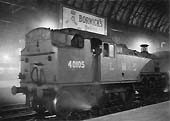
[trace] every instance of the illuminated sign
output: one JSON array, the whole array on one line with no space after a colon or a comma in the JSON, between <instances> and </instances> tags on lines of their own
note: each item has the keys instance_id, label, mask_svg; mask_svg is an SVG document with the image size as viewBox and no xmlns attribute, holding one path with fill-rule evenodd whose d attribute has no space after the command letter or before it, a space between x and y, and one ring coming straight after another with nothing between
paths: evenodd
<instances>
[{"instance_id":1,"label":"illuminated sign","mask_svg":"<svg viewBox=\"0 0 170 121\"><path fill-rule=\"evenodd\" d=\"M89 14L85 13L79 11L64 7L62 7L62 28L73 28L77 29L91 32L105 35L107 34L107 26L106 19L99 17Z\"/></svg>"}]
</instances>

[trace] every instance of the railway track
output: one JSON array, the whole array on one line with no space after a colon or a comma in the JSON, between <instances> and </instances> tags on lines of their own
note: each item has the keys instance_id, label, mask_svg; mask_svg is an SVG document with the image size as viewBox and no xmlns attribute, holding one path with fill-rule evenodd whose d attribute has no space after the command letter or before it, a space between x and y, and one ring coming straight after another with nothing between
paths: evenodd
<instances>
[{"instance_id":1,"label":"railway track","mask_svg":"<svg viewBox=\"0 0 170 121\"><path fill-rule=\"evenodd\" d=\"M18 120L16 121L20 120L23 120L28 119L33 116L36 115L36 112L27 107L25 104L16 104L14 105L8 105L0 107L1 111L0 109L0 121L13 121Z\"/></svg>"},{"instance_id":2,"label":"railway track","mask_svg":"<svg viewBox=\"0 0 170 121\"><path fill-rule=\"evenodd\" d=\"M1 107L0 114L0 121L2 120L7 121L47 121L71 121L69 120L79 121L87 119L94 118L102 116L119 112L136 108L145 106L162 102L169 100L170 100L169 94L159 96L155 95L151 96L153 97L146 98L143 100L137 95L131 103L125 105L120 103L115 105L115 104L109 107L99 108L93 108L89 111L81 111L71 112L65 116L57 115L49 115L51 114L47 112L42 115L37 115L36 112L28 108L26 105L22 104L5 106Z\"/></svg>"}]
</instances>

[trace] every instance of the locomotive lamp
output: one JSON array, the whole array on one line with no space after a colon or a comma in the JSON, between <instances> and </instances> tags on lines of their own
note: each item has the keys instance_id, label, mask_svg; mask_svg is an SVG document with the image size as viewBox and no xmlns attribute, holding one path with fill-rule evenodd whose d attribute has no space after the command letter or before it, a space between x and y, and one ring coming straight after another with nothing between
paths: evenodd
<instances>
[{"instance_id":1,"label":"locomotive lamp","mask_svg":"<svg viewBox=\"0 0 170 121\"><path fill-rule=\"evenodd\" d=\"M23 79L25 79L25 75L21 73L19 73L18 78L19 79L25 80Z\"/></svg>"}]
</instances>

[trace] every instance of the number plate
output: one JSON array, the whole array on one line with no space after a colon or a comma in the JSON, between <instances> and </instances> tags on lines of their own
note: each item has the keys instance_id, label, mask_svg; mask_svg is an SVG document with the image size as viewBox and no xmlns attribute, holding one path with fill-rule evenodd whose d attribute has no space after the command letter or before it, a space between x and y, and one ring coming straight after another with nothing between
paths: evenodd
<instances>
[{"instance_id":1,"label":"number plate","mask_svg":"<svg viewBox=\"0 0 170 121\"><path fill-rule=\"evenodd\" d=\"M71 68L81 68L79 69L84 68L85 68L85 62L83 61L71 61L71 59L68 63L68 67Z\"/></svg>"}]
</instances>

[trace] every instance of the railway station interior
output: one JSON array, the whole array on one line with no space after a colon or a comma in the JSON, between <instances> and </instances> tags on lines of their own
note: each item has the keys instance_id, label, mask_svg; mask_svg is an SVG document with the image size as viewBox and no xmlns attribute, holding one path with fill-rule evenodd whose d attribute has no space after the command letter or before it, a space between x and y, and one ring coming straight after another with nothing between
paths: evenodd
<instances>
[{"instance_id":1,"label":"railway station interior","mask_svg":"<svg viewBox=\"0 0 170 121\"><path fill-rule=\"evenodd\" d=\"M170 0L0 0L0 120L21 121L80 121L170 121Z\"/></svg>"}]
</instances>

